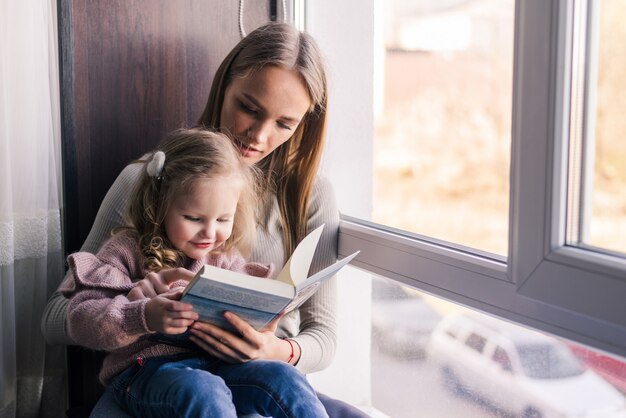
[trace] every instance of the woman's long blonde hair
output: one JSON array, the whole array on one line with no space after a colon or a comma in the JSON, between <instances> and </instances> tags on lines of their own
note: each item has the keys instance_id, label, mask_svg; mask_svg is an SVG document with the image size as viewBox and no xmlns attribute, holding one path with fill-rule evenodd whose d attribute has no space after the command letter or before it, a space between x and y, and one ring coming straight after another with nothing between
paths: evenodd
<instances>
[{"instance_id":1,"label":"woman's long blonde hair","mask_svg":"<svg viewBox=\"0 0 626 418\"><path fill-rule=\"evenodd\" d=\"M276 193L283 224L284 251L286 256L290 255L296 245L307 233L307 210L312 187L317 173L323 150L327 103L327 83L322 56L313 38L306 33L299 31L291 25L282 23L270 23L256 29L239 42L224 60L216 72L206 106L198 124L221 130L220 117L226 88L233 79L247 76L267 66L274 66L297 71L313 103L290 139L284 143L257 165L263 172L262 192L265 197L269 193Z\"/></svg>"},{"instance_id":2,"label":"woman's long blonde hair","mask_svg":"<svg viewBox=\"0 0 626 418\"><path fill-rule=\"evenodd\" d=\"M206 129L178 129L169 134L145 160L138 161L146 166L141 175L139 183L132 197L127 220L128 228L137 232L145 266L150 272L180 266L184 255L172 245L165 232L164 220L174 198L180 193L188 193L192 191L195 184L198 180L236 181L233 187L242 187L235 214L232 235L219 250L225 252L235 248L244 254L249 253L255 240L256 220L255 212L256 188L255 168L248 166L243 160L231 140L226 135L206 130ZM165 161L161 172L157 175L149 174L147 169L148 163L157 151L165 153Z\"/></svg>"}]
</instances>

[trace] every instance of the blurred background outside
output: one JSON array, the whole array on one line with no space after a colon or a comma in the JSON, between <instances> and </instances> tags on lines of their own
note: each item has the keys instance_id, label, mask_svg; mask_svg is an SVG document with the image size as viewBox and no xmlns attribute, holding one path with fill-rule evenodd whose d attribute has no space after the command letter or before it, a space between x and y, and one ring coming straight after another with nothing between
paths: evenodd
<instances>
[{"instance_id":1,"label":"blurred background outside","mask_svg":"<svg viewBox=\"0 0 626 418\"><path fill-rule=\"evenodd\" d=\"M513 67L514 0L392 0L384 1L385 25L380 67L380 97L375 128L373 221L378 223L504 256L508 253L509 186ZM372 326L372 378L374 407L391 417L429 416L499 417L574 416L596 413L612 417L626 416L626 364L620 360L553 337L533 335L533 331L507 324L494 326L493 320L436 298L377 279L373 281ZM622 254L626 253L626 143L619 134L626 131L626 36L626 3L621 0L601 0L595 120L595 157L588 245ZM442 325L460 313L471 318L461 324L489 322L475 327L489 330L489 336L472 336L459 331L459 339L432 337L446 333ZM453 353L461 357L468 353L463 368L442 353ZM476 363L483 372L473 373L462 370ZM460 378L465 373L481 377L483 381ZM538 343L532 350L516 340ZM538 367L555 373L541 376L536 373ZM542 362L531 366L528 359ZM546 400L539 393L551 393Z\"/></svg>"},{"instance_id":2,"label":"blurred background outside","mask_svg":"<svg viewBox=\"0 0 626 418\"><path fill-rule=\"evenodd\" d=\"M384 50L381 54L380 97L375 128L373 221L501 255L507 256L512 96L514 8L514 0L394 0L383 2L385 15ZM619 0L601 0L600 26L595 118L595 158L589 245L626 254L626 142L621 138L626 129L626 50L626 24L626 3Z\"/></svg>"}]
</instances>

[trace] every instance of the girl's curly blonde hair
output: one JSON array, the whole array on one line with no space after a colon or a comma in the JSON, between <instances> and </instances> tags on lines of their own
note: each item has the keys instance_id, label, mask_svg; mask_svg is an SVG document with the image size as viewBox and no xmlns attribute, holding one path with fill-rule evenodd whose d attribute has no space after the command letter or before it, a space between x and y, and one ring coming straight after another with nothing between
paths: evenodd
<instances>
[{"instance_id":1,"label":"girl's curly blonde hair","mask_svg":"<svg viewBox=\"0 0 626 418\"><path fill-rule=\"evenodd\" d=\"M190 193L197 180L220 180L226 181L239 180L232 187L242 187L235 215L232 234L219 251L227 252L236 247L243 255L249 254L255 241L256 221L255 203L257 194L256 187L258 175L256 169L246 164L229 138L223 134L199 128L177 130L171 133L144 159L136 161L147 166L154 154L159 151L165 153L165 159L162 169L157 175L144 169L133 195L127 217L128 225L126 229L134 230L138 235L145 266L150 271L157 272L163 269L181 266L183 253L174 247L165 233L164 220L174 198L181 193Z\"/></svg>"}]
</instances>

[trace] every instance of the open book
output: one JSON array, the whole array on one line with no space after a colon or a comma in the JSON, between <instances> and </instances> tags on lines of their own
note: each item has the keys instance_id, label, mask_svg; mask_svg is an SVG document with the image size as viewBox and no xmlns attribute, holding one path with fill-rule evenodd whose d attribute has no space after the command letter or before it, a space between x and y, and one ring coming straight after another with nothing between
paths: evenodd
<instances>
[{"instance_id":1,"label":"open book","mask_svg":"<svg viewBox=\"0 0 626 418\"><path fill-rule=\"evenodd\" d=\"M359 252L352 254L308 277L308 273L324 224L310 233L300 242L287 262L275 279L261 278L208 265L204 266L190 282L184 291L181 301L194 305L194 310L200 315L200 320L212 323L224 329L232 329L223 316L224 311L233 312L257 329L261 329L279 315L295 309L312 296L319 286L351 261Z\"/></svg>"}]
</instances>

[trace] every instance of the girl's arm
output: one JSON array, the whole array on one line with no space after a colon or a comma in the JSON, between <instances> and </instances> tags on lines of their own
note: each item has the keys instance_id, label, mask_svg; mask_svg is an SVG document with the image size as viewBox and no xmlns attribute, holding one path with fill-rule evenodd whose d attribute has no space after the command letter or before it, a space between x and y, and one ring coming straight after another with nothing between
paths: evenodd
<instances>
[{"instance_id":1,"label":"girl's arm","mask_svg":"<svg viewBox=\"0 0 626 418\"><path fill-rule=\"evenodd\" d=\"M124 347L133 343L143 336L155 332L159 332L167 334L181 334L198 318L192 306L172 299L179 297L179 292L165 293L150 299L145 298L137 301L129 301L125 294L120 293L111 298L111 289L88 288L79 291L70 300L67 311L69 333L74 341L80 345L92 349L109 351Z\"/></svg>"},{"instance_id":2,"label":"girl's arm","mask_svg":"<svg viewBox=\"0 0 626 418\"><path fill-rule=\"evenodd\" d=\"M173 291L150 299L144 298L134 301L128 300L128 292L137 285L134 279L143 276L144 272L141 253L137 241L137 236L130 232L120 232L107 241L97 255L85 252L75 253L68 257L72 281L65 283L60 290L70 297L67 313L69 335L79 344L89 348L109 351L129 345L144 335L154 332L159 332L176 334L184 332L198 316L192 310L192 306L175 300L180 296L180 291ZM162 281L168 276L182 277L182 269L172 269L147 275L161 276ZM193 275L190 271L186 271L188 277Z\"/></svg>"},{"instance_id":3,"label":"girl's arm","mask_svg":"<svg viewBox=\"0 0 626 418\"><path fill-rule=\"evenodd\" d=\"M130 302L126 295L135 285L132 278L142 277L144 273L136 236L129 232L122 232L111 237L95 255L88 252L80 252L70 255L67 260L69 266L68 279L63 282L59 290L70 299L67 309L68 335L78 344L89 348L101 350L112 350L130 344L143 335L149 333L145 312L148 299Z\"/></svg>"},{"instance_id":4,"label":"girl's arm","mask_svg":"<svg viewBox=\"0 0 626 418\"><path fill-rule=\"evenodd\" d=\"M126 346L134 342L143 335L150 333L145 320L145 312L147 299L131 302L122 294L109 299L101 289L90 289L81 291L71 298L67 311L69 333L73 341L82 346L92 349L109 351Z\"/></svg>"},{"instance_id":5,"label":"girl's arm","mask_svg":"<svg viewBox=\"0 0 626 418\"><path fill-rule=\"evenodd\" d=\"M94 254L111 235L111 230L124 224L123 216L129 204L129 198L138 180L143 164L129 164L120 174L111 187L103 200L89 234L80 250ZM75 344L69 334L67 324L67 311L68 299L57 289L48 301L41 323L41 330L48 344ZM61 286L72 278L68 272Z\"/></svg>"}]
</instances>

